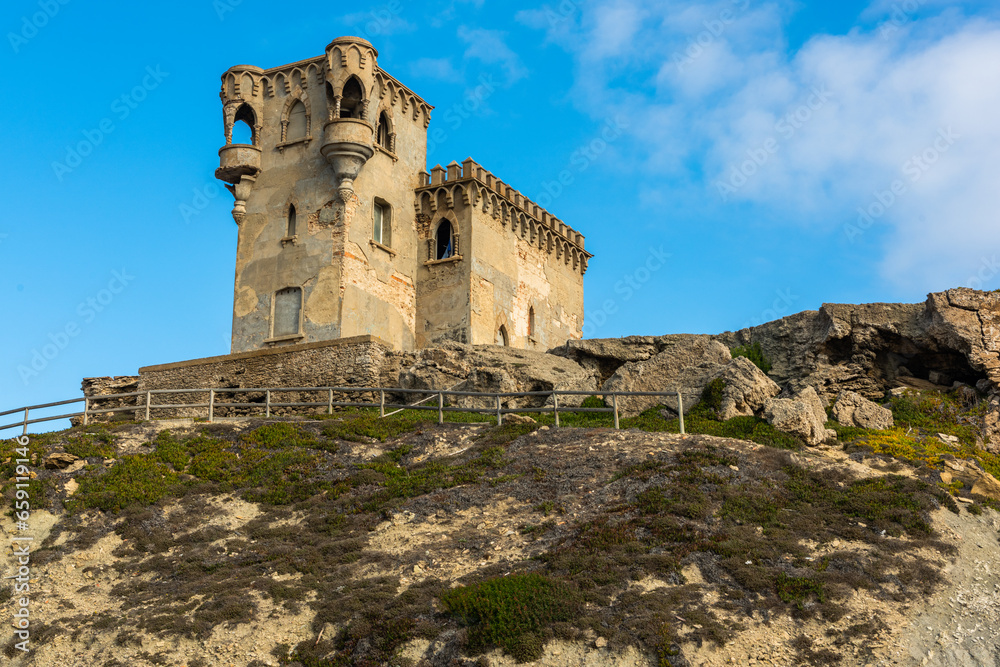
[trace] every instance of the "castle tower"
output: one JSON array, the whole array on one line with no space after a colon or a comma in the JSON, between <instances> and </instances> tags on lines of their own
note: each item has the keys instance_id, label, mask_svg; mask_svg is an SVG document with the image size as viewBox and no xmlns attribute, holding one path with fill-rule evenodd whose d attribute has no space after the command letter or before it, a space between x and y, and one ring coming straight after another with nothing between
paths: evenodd
<instances>
[{"instance_id":1,"label":"castle tower","mask_svg":"<svg viewBox=\"0 0 1000 667\"><path fill-rule=\"evenodd\" d=\"M447 340L546 349L580 336L583 320L583 275L591 255L584 250L583 237L470 160L426 172L427 131L433 107L379 67L377 50L363 38L341 37L330 43L322 56L266 70L248 65L233 66L223 75L221 95L225 135L217 174L236 199L232 215L240 227L235 274L232 353L372 334L404 351Z\"/></svg>"}]
</instances>

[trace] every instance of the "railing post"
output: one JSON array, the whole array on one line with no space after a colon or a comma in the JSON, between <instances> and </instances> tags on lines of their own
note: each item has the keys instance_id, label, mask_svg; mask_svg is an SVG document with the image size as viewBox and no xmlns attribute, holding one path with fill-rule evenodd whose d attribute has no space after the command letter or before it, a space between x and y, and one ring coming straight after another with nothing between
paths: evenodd
<instances>
[{"instance_id":1,"label":"railing post","mask_svg":"<svg viewBox=\"0 0 1000 667\"><path fill-rule=\"evenodd\" d=\"M146 394L145 415L145 420L148 421L151 419L151 392L147 390Z\"/></svg>"},{"instance_id":2,"label":"railing post","mask_svg":"<svg viewBox=\"0 0 1000 667\"><path fill-rule=\"evenodd\" d=\"M558 408L558 392L553 391L553 395L554 407L553 407L555 422L555 426L558 427L560 426L560 422Z\"/></svg>"},{"instance_id":3,"label":"railing post","mask_svg":"<svg viewBox=\"0 0 1000 667\"><path fill-rule=\"evenodd\" d=\"M385 418L385 392L384 388L380 388L380 418Z\"/></svg>"},{"instance_id":4,"label":"railing post","mask_svg":"<svg viewBox=\"0 0 1000 667\"><path fill-rule=\"evenodd\" d=\"M84 406L83 425L88 425L89 421L89 398L85 396L84 402Z\"/></svg>"},{"instance_id":5,"label":"railing post","mask_svg":"<svg viewBox=\"0 0 1000 667\"><path fill-rule=\"evenodd\" d=\"M23 435L28 435L29 408L26 407L24 411Z\"/></svg>"},{"instance_id":6,"label":"railing post","mask_svg":"<svg viewBox=\"0 0 1000 667\"><path fill-rule=\"evenodd\" d=\"M678 408L679 416L680 434L685 434L684 412L683 409L683 401L681 393L679 387L677 389Z\"/></svg>"},{"instance_id":7,"label":"railing post","mask_svg":"<svg viewBox=\"0 0 1000 667\"><path fill-rule=\"evenodd\" d=\"M328 398L328 414L331 415L333 414L333 402L334 394L333 389L330 388Z\"/></svg>"},{"instance_id":8,"label":"railing post","mask_svg":"<svg viewBox=\"0 0 1000 667\"><path fill-rule=\"evenodd\" d=\"M616 394L612 394L612 399L614 414L614 429L620 429L619 421L618 400L617 401L618 395Z\"/></svg>"},{"instance_id":9,"label":"railing post","mask_svg":"<svg viewBox=\"0 0 1000 667\"><path fill-rule=\"evenodd\" d=\"M438 397L439 418L438 423L443 425L444 421L444 413L443 409L444 405L443 392L439 392Z\"/></svg>"},{"instance_id":10,"label":"railing post","mask_svg":"<svg viewBox=\"0 0 1000 667\"><path fill-rule=\"evenodd\" d=\"M499 394L495 394L496 404L496 411L498 422L497 426L501 426L503 422L502 417L501 400Z\"/></svg>"},{"instance_id":11,"label":"railing post","mask_svg":"<svg viewBox=\"0 0 1000 667\"><path fill-rule=\"evenodd\" d=\"M270 389L266 389L266 417L270 419L271 413L270 415L271 409L271 393Z\"/></svg>"},{"instance_id":12,"label":"railing post","mask_svg":"<svg viewBox=\"0 0 1000 667\"><path fill-rule=\"evenodd\" d=\"M210 389L209 414L208 418L208 422L211 423L214 421L215 394L214 389Z\"/></svg>"}]
</instances>

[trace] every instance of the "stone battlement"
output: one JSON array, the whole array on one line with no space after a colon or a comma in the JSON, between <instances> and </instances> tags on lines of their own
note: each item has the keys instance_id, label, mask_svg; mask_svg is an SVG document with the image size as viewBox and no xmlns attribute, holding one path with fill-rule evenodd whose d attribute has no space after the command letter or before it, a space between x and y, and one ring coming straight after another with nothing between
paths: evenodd
<instances>
[{"instance_id":1,"label":"stone battlement","mask_svg":"<svg viewBox=\"0 0 1000 667\"><path fill-rule=\"evenodd\" d=\"M585 237L468 157L461 165L454 161L445 168L438 164L429 172L420 172L416 206L418 215L436 212L440 205L438 194L444 194L444 204L450 208L454 206L454 195L460 191L466 204L483 206L483 210L491 213L506 224L520 225L523 237L527 238L561 257L571 260L585 272L589 260L593 255L585 251ZM475 184L475 189L468 189L469 184Z\"/></svg>"}]
</instances>

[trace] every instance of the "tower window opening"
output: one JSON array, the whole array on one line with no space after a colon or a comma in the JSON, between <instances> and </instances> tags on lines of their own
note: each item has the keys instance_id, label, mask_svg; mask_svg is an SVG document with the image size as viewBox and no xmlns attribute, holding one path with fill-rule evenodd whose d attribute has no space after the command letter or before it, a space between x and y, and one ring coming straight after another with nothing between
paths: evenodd
<instances>
[{"instance_id":1,"label":"tower window opening","mask_svg":"<svg viewBox=\"0 0 1000 667\"><path fill-rule=\"evenodd\" d=\"M233 144L257 145L257 140L255 127L256 123L256 117L252 108L247 104L243 104L238 110L235 116L233 129L232 140Z\"/></svg>"},{"instance_id":2,"label":"tower window opening","mask_svg":"<svg viewBox=\"0 0 1000 667\"><path fill-rule=\"evenodd\" d=\"M301 287L289 287L276 292L275 296L272 334L273 338L298 335L300 331L302 292Z\"/></svg>"},{"instance_id":3,"label":"tower window opening","mask_svg":"<svg viewBox=\"0 0 1000 667\"><path fill-rule=\"evenodd\" d=\"M452 257L454 253L453 236L451 223L447 220L443 220L438 227L436 235L436 250L435 259L446 259Z\"/></svg>"},{"instance_id":4,"label":"tower window opening","mask_svg":"<svg viewBox=\"0 0 1000 667\"><path fill-rule=\"evenodd\" d=\"M535 312L533 306L529 307L528 316L528 336L532 338L535 334Z\"/></svg>"},{"instance_id":5,"label":"tower window opening","mask_svg":"<svg viewBox=\"0 0 1000 667\"><path fill-rule=\"evenodd\" d=\"M360 119L362 115L364 94L361 86L357 79L353 77L344 86L340 110L340 118L355 118Z\"/></svg>"},{"instance_id":6,"label":"tower window opening","mask_svg":"<svg viewBox=\"0 0 1000 667\"><path fill-rule=\"evenodd\" d=\"M287 230L286 237L292 237L296 236L296 210L293 204L289 208L287 226Z\"/></svg>"},{"instance_id":7,"label":"tower window opening","mask_svg":"<svg viewBox=\"0 0 1000 667\"><path fill-rule=\"evenodd\" d=\"M297 100L293 105L290 111L288 119L288 126L286 136L286 142L290 142L305 139L307 135L307 119L306 108L301 100Z\"/></svg>"},{"instance_id":8,"label":"tower window opening","mask_svg":"<svg viewBox=\"0 0 1000 667\"><path fill-rule=\"evenodd\" d=\"M377 243L390 247L392 242L391 221L391 209L388 204L380 200L374 201L374 215L373 240Z\"/></svg>"},{"instance_id":9,"label":"tower window opening","mask_svg":"<svg viewBox=\"0 0 1000 667\"><path fill-rule=\"evenodd\" d=\"M379 117L377 132L377 144L386 150L391 150L390 143L390 137L389 124L387 114L383 111Z\"/></svg>"}]
</instances>

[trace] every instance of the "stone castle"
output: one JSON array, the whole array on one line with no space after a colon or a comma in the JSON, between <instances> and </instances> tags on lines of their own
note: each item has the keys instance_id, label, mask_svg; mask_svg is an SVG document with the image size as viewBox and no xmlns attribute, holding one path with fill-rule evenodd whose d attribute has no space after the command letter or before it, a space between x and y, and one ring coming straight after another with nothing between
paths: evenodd
<instances>
[{"instance_id":1,"label":"stone castle","mask_svg":"<svg viewBox=\"0 0 1000 667\"><path fill-rule=\"evenodd\" d=\"M433 107L377 65L378 50L362 38L342 37L327 45L325 55L267 70L247 65L234 66L221 77L226 139L216 176L225 182L236 199L233 215L239 226L231 353L372 335L400 350L413 350L451 341L543 350L580 338L583 321L583 277L592 255L584 249L584 237L470 159L426 171L427 135ZM244 133L243 143L234 143L234 131Z\"/></svg>"}]
</instances>

